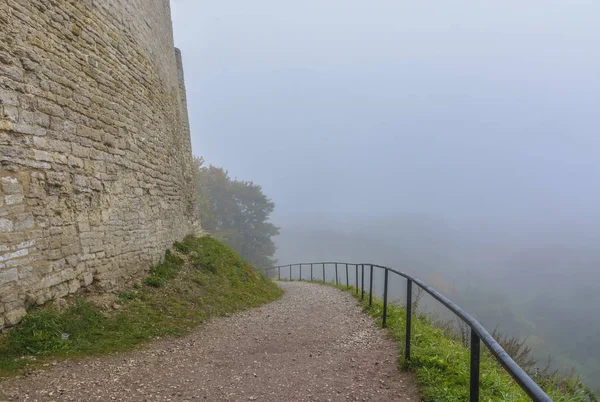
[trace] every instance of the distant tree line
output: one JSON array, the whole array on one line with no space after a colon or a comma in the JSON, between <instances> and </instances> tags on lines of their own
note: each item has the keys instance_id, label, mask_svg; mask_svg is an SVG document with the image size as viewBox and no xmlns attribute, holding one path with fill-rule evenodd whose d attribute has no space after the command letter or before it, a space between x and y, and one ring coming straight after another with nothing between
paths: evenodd
<instances>
[{"instance_id":1,"label":"distant tree line","mask_svg":"<svg viewBox=\"0 0 600 402\"><path fill-rule=\"evenodd\" d=\"M206 167L203 158L195 158L195 171L197 206L201 221L202 227L234 249L245 259L253 265L260 268L269 267L275 264L274 256L276 248L272 238L279 234L279 228L269 222L270 215L274 211L275 205L263 192L261 187L254 183L230 178L226 170L210 165Z\"/></svg>"}]
</instances>

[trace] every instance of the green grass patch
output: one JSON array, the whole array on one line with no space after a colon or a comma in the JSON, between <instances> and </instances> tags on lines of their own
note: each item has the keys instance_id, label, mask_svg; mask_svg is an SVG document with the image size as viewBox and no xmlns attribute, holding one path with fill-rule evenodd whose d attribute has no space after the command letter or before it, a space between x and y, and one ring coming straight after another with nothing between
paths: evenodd
<instances>
[{"instance_id":1,"label":"green grass patch","mask_svg":"<svg viewBox=\"0 0 600 402\"><path fill-rule=\"evenodd\" d=\"M411 361L404 361L406 310L402 307L388 302L387 323L390 336L397 342L400 350L400 368L415 372L422 399L426 402L460 402L469 400L470 351L445 331L434 326L432 320L424 313L412 318ZM496 361L483 344L480 368L480 401L522 402L530 400L504 369ZM577 379L555 377L535 379L555 402L580 402L597 401L594 395ZM380 326L383 309L383 301L373 298L373 305L369 307L369 298L366 292L364 300L360 301L360 295L355 295L355 287L338 286L338 288L351 292L359 301L366 312L376 319Z\"/></svg>"},{"instance_id":2,"label":"green grass patch","mask_svg":"<svg viewBox=\"0 0 600 402\"><path fill-rule=\"evenodd\" d=\"M282 295L282 290L252 267L230 248L210 237L188 237L180 244L185 247L186 260L168 251L161 263L153 266L143 284L117 293L116 299L121 307L117 310L106 311L83 299L77 300L62 312L52 308L41 308L30 312L19 325L0 336L0 376L15 375L53 360L126 351L158 337L184 335L210 317L220 316L273 301Z\"/></svg>"}]
</instances>

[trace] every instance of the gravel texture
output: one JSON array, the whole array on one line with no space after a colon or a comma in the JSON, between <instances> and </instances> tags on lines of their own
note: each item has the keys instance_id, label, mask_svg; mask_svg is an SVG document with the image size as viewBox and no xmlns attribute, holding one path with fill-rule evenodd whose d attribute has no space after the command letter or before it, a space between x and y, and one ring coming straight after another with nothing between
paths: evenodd
<instances>
[{"instance_id":1,"label":"gravel texture","mask_svg":"<svg viewBox=\"0 0 600 402\"><path fill-rule=\"evenodd\" d=\"M265 306L211 321L187 337L155 341L146 349L106 357L60 362L49 370L30 373L27 377L0 382L0 400L55 401L197 401L420 401L413 377L397 370L397 348L361 309L351 295L327 286L296 282L279 283L287 292L280 300Z\"/></svg>"}]
</instances>

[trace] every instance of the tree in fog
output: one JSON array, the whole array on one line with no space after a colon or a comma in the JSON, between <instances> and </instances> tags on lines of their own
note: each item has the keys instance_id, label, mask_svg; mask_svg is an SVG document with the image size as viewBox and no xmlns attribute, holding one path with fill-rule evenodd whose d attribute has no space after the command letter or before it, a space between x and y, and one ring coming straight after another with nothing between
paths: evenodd
<instances>
[{"instance_id":1,"label":"tree in fog","mask_svg":"<svg viewBox=\"0 0 600 402\"><path fill-rule=\"evenodd\" d=\"M225 169L212 166L204 166L204 161L200 158L196 158L196 181L197 203L203 228L222 239L230 246L240 253L240 255L252 264L260 268L268 267L274 264L274 256L276 249L272 237L279 234L279 228L269 222L269 217L274 210L275 205L262 191L260 186L252 182L231 179Z\"/></svg>"}]
</instances>

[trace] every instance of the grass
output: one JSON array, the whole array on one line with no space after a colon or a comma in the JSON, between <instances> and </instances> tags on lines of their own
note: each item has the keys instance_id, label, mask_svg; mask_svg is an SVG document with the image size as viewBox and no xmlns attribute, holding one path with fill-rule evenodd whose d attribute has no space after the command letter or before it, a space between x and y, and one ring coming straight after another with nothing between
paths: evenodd
<instances>
[{"instance_id":1,"label":"grass","mask_svg":"<svg viewBox=\"0 0 600 402\"><path fill-rule=\"evenodd\" d=\"M0 376L9 376L42 366L50 361L130 350L158 337L184 335L211 317L220 316L275 300L281 296L282 290L256 270L228 247L210 237L187 237L182 243L176 243L175 248L184 255L185 259L167 251L163 261L150 269L149 275L139 284L115 294L120 307L117 311L106 311L84 299L75 300L66 310L60 311L54 308L41 308L30 312L19 325L0 336Z\"/></svg>"},{"instance_id":2,"label":"grass","mask_svg":"<svg viewBox=\"0 0 600 402\"><path fill-rule=\"evenodd\" d=\"M401 368L415 373L422 398L425 402L460 402L469 400L470 351L451 334L435 326L431 319L424 313L412 318L411 361L405 361L402 357L399 363ZM518 402L530 400L504 369L496 361L482 344L482 357L480 365L480 401L499 401ZM576 378L547 377L536 380L555 402L580 402L597 401L596 397ZM387 323L390 336L397 342L400 350L399 356L404 356L406 311L403 307L388 302ZM337 286L339 288L350 292L357 297L364 310L374 318L380 326L384 303L374 297L372 306L369 306L369 298L366 292L364 300L360 300L360 295L355 295L355 287Z\"/></svg>"}]
</instances>

